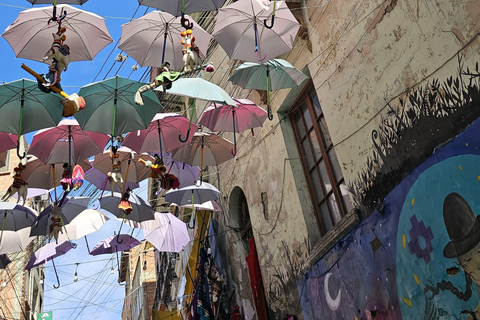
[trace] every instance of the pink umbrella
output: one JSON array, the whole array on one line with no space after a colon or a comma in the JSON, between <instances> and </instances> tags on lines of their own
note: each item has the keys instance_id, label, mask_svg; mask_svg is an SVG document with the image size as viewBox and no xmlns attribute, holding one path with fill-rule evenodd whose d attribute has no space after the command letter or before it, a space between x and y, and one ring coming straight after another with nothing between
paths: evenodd
<instances>
[{"instance_id":1,"label":"pink umbrella","mask_svg":"<svg viewBox=\"0 0 480 320\"><path fill-rule=\"evenodd\" d=\"M136 246L141 244L141 242L135 238L129 235L125 234L121 234L117 236L111 236L99 242L90 252L91 255L109 254L114 253L120 251L128 250ZM118 239L120 239L123 241L118 242ZM117 240L114 239L117 238Z\"/></svg>"},{"instance_id":2,"label":"pink umbrella","mask_svg":"<svg viewBox=\"0 0 480 320\"><path fill-rule=\"evenodd\" d=\"M18 137L17 135L4 132L0 132L0 153L17 147L17 143Z\"/></svg>"},{"instance_id":3,"label":"pink umbrella","mask_svg":"<svg viewBox=\"0 0 480 320\"><path fill-rule=\"evenodd\" d=\"M204 164L208 166L216 166L235 157L230 150L234 150L234 145L230 141L212 133L196 132L190 144L181 147L173 151L172 154L173 159L178 160L191 165L200 165L200 185L203 171L202 170Z\"/></svg>"},{"instance_id":4,"label":"pink umbrella","mask_svg":"<svg viewBox=\"0 0 480 320\"><path fill-rule=\"evenodd\" d=\"M154 152L159 154L173 150L187 143L190 143L193 137L192 136L184 142L182 142L177 138L180 136L186 136L189 128L189 120L185 116L174 113L157 113L147 129L139 130L128 133L122 145L130 148L138 153L149 152ZM194 124L191 124L193 131L197 131L198 127Z\"/></svg>"},{"instance_id":5,"label":"pink umbrella","mask_svg":"<svg viewBox=\"0 0 480 320\"><path fill-rule=\"evenodd\" d=\"M106 144L111 137L107 134L89 131L83 131L75 119L63 119L56 127L40 130L33 136L32 143L29 149L28 153L34 155L39 159L48 164L55 163L78 163L94 155L102 153Z\"/></svg>"},{"instance_id":6,"label":"pink umbrella","mask_svg":"<svg viewBox=\"0 0 480 320\"><path fill-rule=\"evenodd\" d=\"M49 260L53 261L52 262L57 279L58 285L52 286L56 289L60 287L60 283L58 275L56 269L55 264L53 259L66 253L75 246L69 241L65 241L57 245L54 241L42 247L36 251L31 257L31 258L24 269L29 270L37 266L45 263Z\"/></svg>"},{"instance_id":7,"label":"pink umbrella","mask_svg":"<svg viewBox=\"0 0 480 320\"><path fill-rule=\"evenodd\" d=\"M93 167L86 172L85 173L85 180L89 182L99 189L102 190L104 189L108 182L108 178L106 174L97 169ZM130 188L131 190L135 189L139 187L139 184L135 182L129 181L127 181L125 189L126 188ZM122 191L119 186L115 184L114 188L114 192L118 192L121 193Z\"/></svg>"},{"instance_id":8,"label":"pink umbrella","mask_svg":"<svg viewBox=\"0 0 480 320\"><path fill-rule=\"evenodd\" d=\"M234 132L234 149L231 153L236 154L236 132L240 132L262 126L267 117L267 112L262 108L258 106L248 99L232 99L236 102L237 106L223 105L219 106L215 104L208 107L203 113L199 123L204 126L215 132Z\"/></svg>"},{"instance_id":9,"label":"pink umbrella","mask_svg":"<svg viewBox=\"0 0 480 320\"><path fill-rule=\"evenodd\" d=\"M146 230L143 231L145 239L151 243L159 252L179 252L191 241L188 233L187 226L185 223L170 213L161 213L155 212L155 219L159 224L160 226L152 231Z\"/></svg>"}]
</instances>

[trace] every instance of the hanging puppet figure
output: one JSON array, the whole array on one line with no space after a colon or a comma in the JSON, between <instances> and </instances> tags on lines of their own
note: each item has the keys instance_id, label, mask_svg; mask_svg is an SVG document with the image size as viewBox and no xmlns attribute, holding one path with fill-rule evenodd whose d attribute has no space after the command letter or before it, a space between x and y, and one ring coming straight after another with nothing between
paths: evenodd
<instances>
[{"instance_id":1,"label":"hanging puppet figure","mask_svg":"<svg viewBox=\"0 0 480 320\"><path fill-rule=\"evenodd\" d=\"M149 177L160 181L162 189L166 190L174 189L178 188L180 184L177 178L172 174L167 173L167 170L160 157L156 153L154 156L155 160L155 164L150 161L146 161L140 158L139 161L143 163L146 167L151 169L151 173L150 173Z\"/></svg>"},{"instance_id":2,"label":"hanging puppet figure","mask_svg":"<svg viewBox=\"0 0 480 320\"><path fill-rule=\"evenodd\" d=\"M47 52L43 60L44 61L52 59L52 63L50 64L48 73L43 76L44 82L42 83L39 82L39 88L43 91L48 93L52 90L48 87L55 86L61 90L62 90L60 85L61 77L60 77L62 72L67 70L68 66L70 62L70 50L68 46L64 42L66 39L65 33L66 29L65 27L60 27L56 33L52 33L54 39L53 43L51 47Z\"/></svg>"},{"instance_id":3,"label":"hanging puppet figure","mask_svg":"<svg viewBox=\"0 0 480 320\"><path fill-rule=\"evenodd\" d=\"M80 188L83 184L85 175L84 176L84 171L82 167L81 166L77 164L73 169L72 176L72 181L73 189L76 190Z\"/></svg>"},{"instance_id":4,"label":"hanging puppet figure","mask_svg":"<svg viewBox=\"0 0 480 320\"><path fill-rule=\"evenodd\" d=\"M215 70L213 64L209 63L210 64L198 65L187 72L180 72L170 71L170 65L168 62L164 62L159 70L160 74L156 77L154 82L145 85L139 88L136 92L134 100L137 105L144 105L143 100L141 96L142 93L155 88L161 85L163 87L163 91L166 92L166 90L171 88L172 82L177 80L181 76L192 73L199 70L205 69L206 72L212 72Z\"/></svg>"},{"instance_id":5,"label":"hanging puppet figure","mask_svg":"<svg viewBox=\"0 0 480 320\"><path fill-rule=\"evenodd\" d=\"M23 199L23 205L25 205L27 195L28 183L24 181L22 177L22 173L26 166L21 163L19 163L17 167L14 168L13 182L1 200L6 201L13 195L17 192L18 192L18 198L17 203L19 203L21 196Z\"/></svg>"},{"instance_id":6,"label":"hanging puppet figure","mask_svg":"<svg viewBox=\"0 0 480 320\"><path fill-rule=\"evenodd\" d=\"M55 238L56 244L58 244L58 239L59 233L63 234L61 221L61 217L62 211L61 207L55 205L52 207L51 216L51 223L49 227L49 240L52 240L52 238Z\"/></svg>"},{"instance_id":7,"label":"hanging puppet figure","mask_svg":"<svg viewBox=\"0 0 480 320\"><path fill-rule=\"evenodd\" d=\"M131 188L130 190L129 186L123 195L121 200L118 205L118 208L124 211L126 215L129 215L132 211L133 209L131 204L129 200L130 192L131 194Z\"/></svg>"},{"instance_id":8,"label":"hanging puppet figure","mask_svg":"<svg viewBox=\"0 0 480 320\"><path fill-rule=\"evenodd\" d=\"M62 174L62 179L60 180L60 184L61 184L64 191L68 192L71 190L72 182L72 169L67 162L66 164L65 162L63 166L64 170Z\"/></svg>"},{"instance_id":9,"label":"hanging puppet figure","mask_svg":"<svg viewBox=\"0 0 480 320\"><path fill-rule=\"evenodd\" d=\"M192 36L192 29L185 30L180 33L182 37L181 43L183 46L183 51L182 49L183 56L184 68L184 72L189 72L194 69L194 66L198 66L201 64L201 60L199 56L200 51L198 47L194 43L196 38Z\"/></svg>"},{"instance_id":10,"label":"hanging puppet figure","mask_svg":"<svg viewBox=\"0 0 480 320\"><path fill-rule=\"evenodd\" d=\"M112 197L114 194L114 188L116 184L122 191L124 181L123 176L121 172L121 161L117 158L119 158L119 154L117 152L117 147L113 146L112 145L110 152L110 157L112 161L112 171L107 174L109 181Z\"/></svg>"}]
</instances>

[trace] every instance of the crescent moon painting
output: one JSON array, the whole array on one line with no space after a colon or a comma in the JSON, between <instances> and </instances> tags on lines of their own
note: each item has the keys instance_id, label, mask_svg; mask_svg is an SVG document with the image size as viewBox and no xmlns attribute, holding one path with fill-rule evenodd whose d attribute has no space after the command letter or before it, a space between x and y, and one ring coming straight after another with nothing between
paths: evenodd
<instances>
[{"instance_id":1,"label":"crescent moon painting","mask_svg":"<svg viewBox=\"0 0 480 320\"><path fill-rule=\"evenodd\" d=\"M324 286L325 296L327 304L332 311L334 311L338 309L341 301L341 289L339 288L337 295L335 299L332 298L329 291L329 279L332 275L332 273L328 273L325 278L324 282Z\"/></svg>"}]
</instances>

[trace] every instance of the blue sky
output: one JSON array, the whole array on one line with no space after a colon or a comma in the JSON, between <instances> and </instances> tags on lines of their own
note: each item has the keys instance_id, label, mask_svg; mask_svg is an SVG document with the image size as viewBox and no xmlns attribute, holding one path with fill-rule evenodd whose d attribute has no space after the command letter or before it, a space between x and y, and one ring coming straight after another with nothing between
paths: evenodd
<instances>
[{"instance_id":1,"label":"blue sky","mask_svg":"<svg viewBox=\"0 0 480 320\"><path fill-rule=\"evenodd\" d=\"M51 285L56 284L56 280L51 262L47 263L45 289L44 311L53 311L53 319L90 319L117 320L121 318L121 313L125 288L117 283L118 273L110 274L112 264L117 270L116 256L104 255L94 257L89 255L83 238L78 242L78 248L55 260L60 279L61 285L60 289L53 289ZM120 64L115 62L115 58L120 51L116 47L121 35L121 25L130 21L136 11L135 19L146 13L147 7L139 6L137 0L90 0L81 7L81 9L93 12L105 18L107 27L114 42L105 48L91 61L70 63L68 70L62 74L62 87L67 94L78 92L82 86L90 83L97 77L95 82L117 75L128 78L131 73L130 79L140 80L146 68L140 68L132 73L131 68L136 62L129 58L119 70ZM1 60L0 82L9 82L25 78L34 80L32 76L21 68L22 62L39 73L47 73L47 65L39 62L16 58L13 51L3 36L0 40ZM14 0L0 0L0 28L2 32L12 23L21 11L33 7L28 1ZM120 222L113 220L113 215L108 215L112 220L108 222L98 232L88 236L90 250L101 240L113 234L120 227ZM78 268L78 282L74 283L75 263L79 263ZM139 194L143 196L146 188L144 182ZM137 238L142 239L144 234L134 231ZM38 49L46 52L50 46L49 42L46 47ZM128 227L124 227L123 231L130 231ZM32 139L30 134L27 139Z\"/></svg>"}]
</instances>

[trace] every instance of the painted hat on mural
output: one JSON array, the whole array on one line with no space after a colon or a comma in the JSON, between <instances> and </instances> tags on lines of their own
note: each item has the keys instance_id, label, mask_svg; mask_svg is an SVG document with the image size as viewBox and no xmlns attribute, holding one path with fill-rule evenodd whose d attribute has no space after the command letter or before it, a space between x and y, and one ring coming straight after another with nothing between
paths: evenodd
<instances>
[{"instance_id":1,"label":"painted hat on mural","mask_svg":"<svg viewBox=\"0 0 480 320\"><path fill-rule=\"evenodd\" d=\"M443 252L445 257L450 258L454 258L463 255L475 247L480 241L480 215L476 217L469 205L463 197L456 193L451 193L444 199L443 212L444 222L451 240L445 247Z\"/></svg>"}]
</instances>

